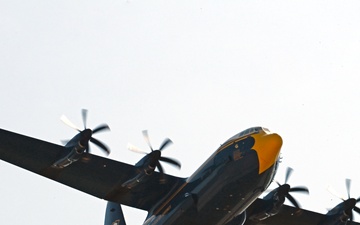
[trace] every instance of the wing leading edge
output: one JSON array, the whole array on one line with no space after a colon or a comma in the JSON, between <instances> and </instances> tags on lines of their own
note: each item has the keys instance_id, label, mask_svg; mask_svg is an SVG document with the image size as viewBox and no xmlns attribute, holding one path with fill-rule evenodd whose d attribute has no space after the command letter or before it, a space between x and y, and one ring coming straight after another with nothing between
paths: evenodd
<instances>
[{"instance_id":1,"label":"wing leading edge","mask_svg":"<svg viewBox=\"0 0 360 225\"><path fill-rule=\"evenodd\" d=\"M141 209L148 211L153 206L162 198L168 194L172 189L184 182L184 179L168 175L162 175L155 173L144 182L131 189L122 186L123 183L134 178L138 174L138 170L135 166L90 154L84 154L80 160L62 169L53 168L51 165L60 158L69 153L71 151L65 147L22 135L1 129L0 130L0 159L58 182L99 198Z\"/></svg>"}]
</instances>

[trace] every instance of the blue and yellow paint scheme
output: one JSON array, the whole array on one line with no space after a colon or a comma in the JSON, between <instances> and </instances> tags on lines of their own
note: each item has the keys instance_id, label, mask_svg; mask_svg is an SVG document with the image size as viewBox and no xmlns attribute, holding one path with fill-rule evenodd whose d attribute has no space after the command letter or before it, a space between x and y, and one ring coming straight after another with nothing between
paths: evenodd
<instances>
[{"instance_id":1,"label":"blue and yellow paint scheme","mask_svg":"<svg viewBox=\"0 0 360 225\"><path fill-rule=\"evenodd\" d=\"M253 127L237 134L222 144L195 173L191 176L168 196L164 198L159 205L154 207L149 213L148 218L144 224L148 225L163 224L225 224L244 212L247 207L267 188L276 173L276 169L282 144L282 139L278 134L272 133L267 129L260 127Z\"/></svg>"},{"instance_id":2,"label":"blue and yellow paint scheme","mask_svg":"<svg viewBox=\"0 0 360 225\"><path fill-rule=\"evenodd\" d=\"M124 219L120 205L125 205L144 210L149 213L143 225L244 225L276 225L280 224L295 225L336 225L340 224L355 225L360 225L352 220L351 210L360 211L355 205L360 199L349 199L338 205L326 215L284 205L278 213L270 216L260 222L248 220L247 214L263 213L261 209L270 205L265 199L258 198L268 187L274 178L278 166L282 140L280 136L262 127L252 127L237 134L226 141L189 177L183 178L154 171L144 174L144 170L136 166L91 154L85 151L68 164L62 159L67 159L76 145L70 147L58 145L23 135L0 129L0 159L83 192L108 201L105 225L125 225ZM76 136L73 140L82 140Z\"/></svg>"}]
</instances>

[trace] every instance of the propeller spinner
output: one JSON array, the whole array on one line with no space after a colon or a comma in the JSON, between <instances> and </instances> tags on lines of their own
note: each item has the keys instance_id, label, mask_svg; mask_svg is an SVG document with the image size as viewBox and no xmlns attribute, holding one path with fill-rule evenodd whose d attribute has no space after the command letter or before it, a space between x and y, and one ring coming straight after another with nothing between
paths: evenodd
<instances>
[{"instance_id":1,"label":"propeller spinner","mask_svg":"<svg viewBox=\"0 0 360 225\"><path fill-rule=\"evenodd\" d=\"M82 130L75 125L64 115L61 116L61 121L63 122L70 127L78 131L80 136L79 141L82 146L85 147L85 152L88 153L90 152L89 141L94 144L96 145L107 154L110 154L110 151L108 147L100 141L92 137L93 134L103 131L107 130L111 130L107 124L102 124L98 126L94 129L92 130L86 127L87 119L87 115L88 111L84 109L82 111L82 117L84 128L84 130Z\"/></svg>"},{"instance_id":2,"label":"propeller spinner","mask_svg":"<svg viewBox=\"0 0 360 225\"><path fill-rule=\"evenodd\" d=\"M152 169L155 170L156 167L159 171L159 172L163 174L164 170L160 162L165 162L176 167L181 168L181 164L177 160L170 158L161 156L161 152L173 142L168 138L165 139L159 148L160 149L154 150L151 144L149 136L147 130L144 130L143 133L144 138L151 151L152 152L148 153L130 144L128 145L128 149L134 152L145 154L148 154L139 162L147 162L148 166Z\"/></svg>"},{"instance_id":3,"label":"propeller spinner","mask_svg":"<svg viewBox=\"0 0 360 225\"><path fill-rule=\"evenodd\" d=\"M286 173L285 179L285 183L283 184L278 183L280 182L275 182L277 183L279 187L277 189L279 198L283 198L285 200L286 197L296 208L300 208L300 205L290 193L291 192L296 192L305 193L309 194L309 191L307 187L300 186L298 187L291 187L288 183L289 178L291 175L293 171L293 169L289 167L288 166Z\"/></svg>"}]
</instances>

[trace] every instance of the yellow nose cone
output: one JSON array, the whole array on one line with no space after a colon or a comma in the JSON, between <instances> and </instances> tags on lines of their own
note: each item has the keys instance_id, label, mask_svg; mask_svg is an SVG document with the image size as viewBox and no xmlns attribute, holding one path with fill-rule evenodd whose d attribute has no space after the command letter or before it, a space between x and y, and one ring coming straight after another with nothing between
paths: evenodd
<instances>
[{"instance_id":1,"label":"yellow nose cone","mask_svg":"<svg viewBox=\"0 0 360 225\"><path fill-rule=\"evenodd\" d=\"M268 134L264 133L259 133L261 134L254 135L255 141L253 148L256 151L258 155L259 165L259 174L263 173L265 171L275 164L278 159L280 152L281 147L283 142L282 143L282 139L278 134L272 133Z\"/></svg>"}]
</instances>

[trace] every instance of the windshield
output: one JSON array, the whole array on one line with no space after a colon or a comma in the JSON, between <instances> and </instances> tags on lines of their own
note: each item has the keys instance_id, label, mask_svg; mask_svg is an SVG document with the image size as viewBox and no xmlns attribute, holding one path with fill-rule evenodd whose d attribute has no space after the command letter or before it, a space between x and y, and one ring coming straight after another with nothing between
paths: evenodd
<instances>
[{"instance_id":1,"label":"windshield","mask_svg":"<svg viewBox=\"0 0 360 225\"><path fill-rule=\"evenodd\" d=\"M262 129L262 127L254 127L247 129L235 135L228 140L229 141L235 139L236 139L247 136L252 134L259 133Z\"/></svg>"}]
</instances>

